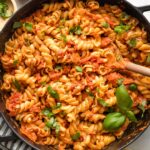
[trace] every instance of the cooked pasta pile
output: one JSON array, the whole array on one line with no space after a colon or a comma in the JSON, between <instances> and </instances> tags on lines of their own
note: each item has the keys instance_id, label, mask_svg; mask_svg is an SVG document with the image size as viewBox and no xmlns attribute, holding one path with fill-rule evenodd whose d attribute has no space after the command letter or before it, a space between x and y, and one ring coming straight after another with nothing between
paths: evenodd
<instances>
[{"instance_id":1,"label":"cooked pasta pile","mask_svg":"<svg viewBox=\"0 0 150 150\"><path fill-rule=\"evenodd\" d=\"M1 58L5 72L1 89L5 93L4 98L9 115L15 119L20 127L20 131L30 139L35 142L42 145L53 145L61 150L71 146L76 150L83 150L87 149L94 150L100 150L122 136L131 121L137 121L136 114L143 113L147 108L147 101L150 97L150 78L134 73L125 70L123 60L130 61L148 66L150 65L150 45L147 40L147 34L143 27L140 27L138 20L130 16L124 12L117 6L112 6L107 4L104 6L100 6L98 1L92 0L85 2L81 1L67 0L65 2L44 4L43 7L35 12L30 16L20 21L14 23L13 28L16 29L13 35L6 44L4 53Z\"/></svg>"}]
</instances>

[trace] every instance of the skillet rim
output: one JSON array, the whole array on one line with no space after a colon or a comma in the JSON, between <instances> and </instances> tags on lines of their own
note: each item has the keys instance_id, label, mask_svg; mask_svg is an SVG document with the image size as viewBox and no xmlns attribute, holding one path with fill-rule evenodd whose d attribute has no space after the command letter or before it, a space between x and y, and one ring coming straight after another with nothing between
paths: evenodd
<instances>
[{"instance_id":1,"label":"skillet rim","mask_svg":"<svg viewBox=\"0 0 150 150\"><path fill-rule=\"evenodd\" d=\"M37 144L31 141L31 142L25 139L25 137L15 130L15 128L8 122L12 121L11 122L13 121L7 119L7 115L6 112L2 112L4 111L0 112L2 115L2 116L15 135L24 142L33 148L37 150L40 150L40 148L37 148L41 146ZM16 20L17 16L19 16L19 13L31 3L37 0L28 0L25 4L16 11L6 24L2 30L1 32L0 30L0 36L3 35L12 23L13 20L17 21ZM140 132L131 139L130 140L130 141L126 143L118 149L121 150L123 149L132 143L143 134L150 125L150 119L149 122L145 128ZM143 18L147 24L149 24L150 27L150 24L146 18L138 8L133 5L129 2L125 0L120 0L122 3L122 1L127 4L127 5L131 7L136 11L139 13L136 15L140 15L142 16L142 20ZM42 0L41 4L42 3L45 3L46 0ZM24 17L19 17L22 18L26 18ZM150 35L150 30L149 33Z\"/></svg>"}]
</instances>

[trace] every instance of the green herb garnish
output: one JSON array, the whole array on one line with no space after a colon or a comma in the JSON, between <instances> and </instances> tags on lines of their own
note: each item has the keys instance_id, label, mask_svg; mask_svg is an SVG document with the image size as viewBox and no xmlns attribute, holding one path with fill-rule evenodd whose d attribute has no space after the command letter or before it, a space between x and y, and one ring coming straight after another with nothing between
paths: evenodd
<instances>
[{"instance_id":1,"label":"green herb garnish","mask_svg":"<svg viewBox=\"0 0 150 150\"><path fill-rule=\"evenodd\" d=\"M114 29L115 32L119 34L123 34L121 33L128 31L131 27L128 25L119 25L118 27L117 25Z\"/></svg>"},{"instance_id":2,"label":"green herb garnish","mask_svg":"<svg viewBox=\"0 0 150 150\"><path fill-rule=\"evenodd\" d=\"M107 107L108 105L108 104L104 99L98 98L100 99L97 99L99 104L103 106L103 107Z\"/></svg>"},{"instance_id":3,"label":"green herb garnish","mask_svg":"<svg viewBox=\"0 0 150 150\"><path fill-rule=\"evenodd\" d=\"M131 47L136 47L137 41L135 38L133 39L132 39L128 41L128 45Z\"/></svg>"},{"instance_id":4,"label":"green herb garnish","mask_svg":"<svg viewBox=\"0 0 150 150\"><path fill-rule=\"evenodd\" d=\"M110 25L106 22L102 22L102 26L105 28L108 28Z\"/></svg>"},{"instance_id":5,"label":"green herb garnish","mask_svg":"<svg viewBox=\"0 0 150 150\"><path fill-rule=\"evenodd\" d=\"M120 86L122 84L123 84L124 79L122 78L121 78L117 80L117 84Z\"/></svg>"},{"instance_id":6,"label":"green herb garnish","mask_svg":"<svg viewBox=\"0 0 150 150\"><path fill-rule=\"evenodd\" d=\"M82 72L83 71L81 67L80 66L76 66L75 68L77 72Z\"/></svg>"},{"instance_id":7,"label":"green herb garnish","mask_svg":"<svg viewBox=\"0 0 150 150\"><path fill-rule=\"evenodd\" d=\"M66 43L67 42L67 38L66 35L62 34L61 35L61 39Z\"/></svg>"},{"instance_id":8,"label":"green herb garnish","mask_svg":"<svg viewBox=\"0 0 150 150\"><path fill-rule=\"evenodd\" d=\"M145 106L147 105L147 101L146 100L142 101L142 102L138 107L141 111L142 109L142 113L141 117L143 118L145 111Z\"/></svg>"},{"instance_id":9,"label":"green herb garnish","mask_svg":"<svg viewBox=\"0 0 150 150\"><path fill-rule=\"evenodd\" d=\"M26 29L27 31L31 32L33 28L33 27L32 23L24 23L23 25Z\"/></svg>"},{"instance_id":10,"label":"green herb garnish","mask_svg":"<svg viewBox=\"0 0 150 150\"><path fill-rule=\"evenodd\" d=\"M149 53L146 59L146 64L149 65L150 65L150 53Z\"/></svg>"},{"instance_id":11,"label":"green herb garnish","mask_svg":"<svg viewBox=\"0 0 150 150\"><path fill-rule=\"evenodd\" d=\"M56 105L56 106L53 107L53 109L57 109L61 108L62 105L59 101Z\"/></svg>"},{"instance_id":12,"label":"green herb garnish","mask_svg":"<svg viewBox=\"0 0 150 150\"><path fill-rule=\"evenodd\" d=\"M55 123L55 118L53 117L52 116L48 122L46 122L46 126L50 128L52 128L54 123Z\"/></svg>"},{"instance_id":13,"label":"green herb garnish","mask_svg":"<svg viewBox=\"0 0 150 150\"><path fill-rule=\"evenodd\" d=\"M127 110L126 115L129 119L129 120L133 122L137 122L137 120L133 112L132 111L128 111Z\"/></svg>"},{"instance_id":14,"label":"green herb garnish","mask_svg":"<svg viewBox=\"0 0 150 150\"><path fill-rule=\"evenodd\" d=\"M79 139L80 137L80 132L78 132L70 137L73 139L71 140L75 141Z\"/></svg>"},{"instance_id":15,"label":"green herb garnish","mask_svg":"<svg viewBox=\"0 0 150 150\"><path fill-rule=\"evenodd\" d=\"M59 95L56 90L55 90L50 86L48 86L48 92L53 98L58 99L59 99Z\"/></svg>"},{"instance_id":16,"label":"green herb garnish","mask_svg":"<svg viewBox=\"0 0 150 150\"><path fill-rule=\"evenodd\" d=\"M14 60L13 63L14 67L15 66L18 64L18 60Z\"/></svg>"},{"instance_id":17,"label":"green herb garnish","mask_svg":"<svg viewBox=\"0 0 150 150\"><path fill-rule=\"evenodd\" d=\"M82 31L82 30L80 26L77 26L70 28L69 33L74 34L80 35Z\"/></svg>"},{"instance_id":18,"label":"green herb garnish","mask_svg":"<svg viewBox=\"0 0 150 150\"><path fill-rule=\"evenodd\" d=\"M123 114L118 112L113 112L115 113L109 113L104 120L103 125L104 129L110 132L113 132L119 129L125 122L126 118Z\"/></svg>"},{"instance_id":19,"label":"green herb garnish","mask_svg":"<svg viewBox=\"0 0 150 150\"><path fill-rule=\"evenodd\" d=\"M89 96L94 97L94 94L89 90L91 89L87 88L85 90L86 92Z\"/></svg>"},{"instance_id":20,"label":"green herb garnish","mask_svg":"<svg viewBox=\"0 0 150 150\"><path fill-rule=\"evenodd\" d=\"M52 110L48 108L44 108L46 109L42 110L42 114L48 117L49 118L50 118L55 115L50 111Z\"/></svg>"},{"instance_id":21,"label":"green herb garnish","mask_svg":"<svg viewBox=\"0 0 150 150\"><path fill-rule=\"evenodd\" d=\"M60 65L56 65L55 68L57 70L61 70L62 68L62 66Z\"/></svg>"},{"instance_id":22,"label":"green herb garnish","mask_svg":"<svg viewBox=\"0 0 150 150\"><path fill-rule=\"evenodd\" d=\"M117 98L117 104L121 111L123 111L123 112L131 109L133 102L129 94L128 93L128 92L125 86L123 84L121 85L117 88L117 89L115 94Z\"/></svg>"},{"instance_id":23,"label":"green herb garnish","mask_svg":"<svg viewBox=\"0 0 150 150\"><path fill-rule=\"evenodd\" d=\"M15 79L14 81L13 79L13 83L17 90L20 91L21 90L21 86L19 82L17 82L19 81Z\"/></svg>"}]
</instances>

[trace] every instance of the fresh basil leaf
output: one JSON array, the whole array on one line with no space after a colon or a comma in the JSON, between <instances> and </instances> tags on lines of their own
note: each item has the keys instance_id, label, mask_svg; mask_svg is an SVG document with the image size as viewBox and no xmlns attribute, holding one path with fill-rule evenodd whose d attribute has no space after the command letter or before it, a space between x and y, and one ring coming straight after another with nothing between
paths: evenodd
<instances>
[{"instance_id":1,"label":"fresh basil leaf","mask_svg":"<svg viewBox=\"0 0 150 150\"><path fill-rule=\"evenodd\" d=\"M48 117L49 118L51 118L53 115L54 117L54 115L49 108L44 108L46 109L42 110L42 114Z\"/></svg>"},{"instance_id":2,"label":"fresh basil leaf","mask_svg":"<svg viewBox=\"0 0 150 150\"><path fill-rule=\"evenodd\" d=\"M132 39L127 42L130 47L136 47L137 41L135 38L133 39Z\"/></svg>"},{"instance_id":3,"label":"fresh basil leaf","mask_svg":"<svg viewBox=\"0 0 150 150\"><path fill-rule=\"evenodd\" d=\"M104 129L110 132L113 132L119 129L125 122L126 118L123 114L118 112L113 112L115 113L109 113L104 120L103 125Z\"/></svg>"},{"instance_id":4,"label":"fresh basil leaf","mask_svg":"<svg viewBox=\"0 0 150 150\"><path fill-rule=\"evenodd\" d=\"M13 29L16 29L22 27L23 23L22 25L22 22L14 22L13 27Z\"/></svg>"},{"instance_id":5,"label":"fresh basil leaf","mask_svg":"<svg viewBox=\"0 0 150 150\"><path fill-rule=\"evenodd\" d=\"M14 60L13 63L14 67L15 66L18 64L18 60Z\"/></svg>"},{"instance_id":6,"label":"fresh basil leaf","mask_svg":"<svg viewBox=\"0 0 150 150\"><path fill-rule=\"evenodd\" d=\"M77 72L82 72L83 71L81 67L80 66L76 66L75 68Z\"/></svg>"},{"instance_id":7,"label":"fresh basil leaf","mask_svg":"<svg viewBox=\"0 0 150 150\"><path fill-rule=\"evenodd\" d=\"M105 28L108 28L110 25L106 22L102 22L102 26Z\"/></svg>"},{"instance_id":8,"label":"fresh basil leaf","mask_svg":"<svg viewBox=\"0 0 150 150\"><path fill-rule=\"evenodd\" d=\"M117 80L117 83L119 86L123 84L124 78L121 78Z\"/></svg>"},{"instance_id":9,"label":"fresh basil leaf","mask_svg":"<svg viewBox=\"0 0 150 150\"><path fill-rule=\"evenodd\" d=\"M125 86L123 84L119 86L116 90L115 94L117 98L117 104L121 111L125 111L129 110L132 106L133 102L129 94L128 93L128 92Z\"/></svg>"},{"instance_id":10,"label":"fresh basil leaf","mask_svg":"<svg viewBox=\"0 0 150 150\"><path fill-rule=\"evenodd\" d=\"M132 111L128 111L127 110L126 115L129 119L129 120L133 122L137 122L137 120L133 112Z\"/></svg>"},{"instance_id":11,"label":"fresh basil leaf","mask_svg":"<svg viewBox=\"0 0 150 150\"><path fill-rule=\"evenodd\" d=\"M97 99L99 104L103 106L104 107L108 107L108 103L106 102L104 102L106 101L100 98L98 99Z\"/></svg>"},{"instance_id":12,"label":"fresh basil leaf","mask_svg":"<svg viewBox=\"0 0 150 150\"><path fill-rule=\"evenodd\" d=\"M50 128L52 128L55 122L55 118L53 117L51 117L49 121L46 122L46 126Z\"/></svg>"},{"instance_id":13,"label":"fresh basil leaf","mask_svg":"<svg viewBox=\"0 0 150 150\"><path fill-rule=\"evenodd\" d=\"M132 91L136 91L137 89L137 85L134 83L133 83L129 85L129 89Z\"/></svg>"},{"instance_id":14,"label":"fresh basil leaf","mask_svg":"<svg viewBox=\"0 0 150 150\"><path fill-rule=\"evenodd\" d=\"M147 101L145 100L143 101L142 102L138 107L141 111L142 109L142 113L141 117L143 118L144 117L145 109L146 104L147 106Z\"/></svg>"},{"instance_id":15,"label":"fresh basil leaf","mask_svg":"<svg viewBox=\"0 0 150 150\"><path fill-rule=\"evenodd\" d=\"M19 81L15 79L14 81L13 79L13 83L17 90L20 91L21 90L21 86L19 82L17 82Z\"/></svg>"},{"instance_id":16,"label":"fresh basil leaf","mask_svg":"<svg viewBox=\"0 0 150 150\"><path fill-rule=\"evenodd\" d=\"M48 86L48 93L54 98L58 100L59 98L59 93L58 95L57 91L53 90L54 89L50 86Z\"/></svg>"},{"instance_id":17,"label":"fresh basil leaf","mask_svg":"<svg viewBox=\"0 0 150 150\"><path fill-rule=\"evenodd\" d=\"M75 141L79 139L80 137L80 132L78 132L70 137L73 139L71 140Z\"/></svg>"},{"instance_id":18,"label":"fresh basil leaf","mask_svg":"<svg viewBox=\"0 0 150 150\"><path fill-rule=\"evenodd\" d=\"M53 109L57 109L61 108L62 105L59 101L56 105L56 106L53 107Z\"/></svg>"},{"instance_id":19,"label":"fresh basil leaf","mask_svg":"<svg viewBox=\"0 0 150 150\"><path fill-rule=\"evenodd\" d=\"M33 28L33 24L31 23L25 23L23 24L27 31L31 32Z\"/></svg>"}]
</instances>

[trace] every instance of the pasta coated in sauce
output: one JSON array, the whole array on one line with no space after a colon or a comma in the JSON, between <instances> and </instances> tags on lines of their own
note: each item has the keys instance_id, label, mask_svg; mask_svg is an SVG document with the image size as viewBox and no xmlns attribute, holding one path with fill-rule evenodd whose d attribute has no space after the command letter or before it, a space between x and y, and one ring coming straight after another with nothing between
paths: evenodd
<instances>
[{"instance_id":1,"label":"pasta coated in sauce","mask_svg":"<svg viewBox=\"0 0 150 150\"><path fill-rule=\"evenodd\" d=\"M107 4L103 7L99 5L98 1L92 0L88 0L87 2L70 0L66 0L65 2L59 3L58 2L46 4L40 9L35 12L30 16L18 22L14 25L15 31L13 35L6 44L4 53L1 58L1 61L6 72L5 72L1 89L5 92L4 97L9 115L13 117L19 123L21 133L25 135L30 139L35 142L42 145L54 145L60 150L67 148L69 146L73 146L73 149L78 150L90 149L91 150L100 150L122 136L131 121L136 119L121 112L118 108L118 98L116 92L121 83L123 91L129 94L132 100L132 112L129 108L130 114L133 112L132 117L141 111L139 105L146 109L146 104L144 105L150 97L150 88L149 84L150 78L134 73L125 70L122 59L128 60L148 66L150 57L150 45L147 40L147 34L145 30L139 26L139 21L125 13L117 6L112 6ZM121 122L119 127L114 127L113 132L104 127L106 122L109 127L110 120L106 119L110 111L115 112L115 117L120 115L126 119Z\"/></svg>"}]
</instances>

